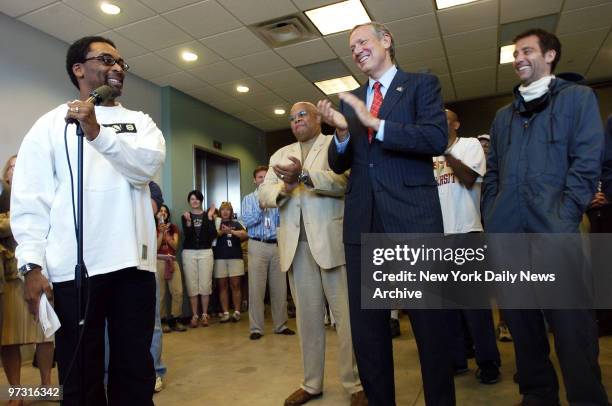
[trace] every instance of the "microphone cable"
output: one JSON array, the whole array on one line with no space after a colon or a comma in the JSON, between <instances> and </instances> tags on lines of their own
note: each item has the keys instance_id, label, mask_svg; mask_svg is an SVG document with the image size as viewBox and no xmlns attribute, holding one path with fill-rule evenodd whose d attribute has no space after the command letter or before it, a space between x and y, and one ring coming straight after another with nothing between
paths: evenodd
<instances>
[{"instance_id":1,"label":"microphone cable","mask_svg":"<svg viewBox=\"0 0 612 406\"><path fill-rule=\"evenodd\" d=\"M76 347L65 376L63 384L65 385L71 374L77 357L81 348L83 338L87 325L87 318L90 300L90 286L87 281L89 277L86 265L83 269L84 273L83 280L86 286L85 299L85 306L83 318L83 326L78 338ZM78 245L78 227L76 217L76 212L74 194L74 184L73 173L68 149L67 134L67 128L70 123L66 123L64 130L64 142L66 158L69 170L71 189L71 198L75 235ZM76 288L76 278L75 280L75 290ZM80 388L81 392L84 388ZM78 320L80 325L81 320Z\"/></svg>"}]
</instances>

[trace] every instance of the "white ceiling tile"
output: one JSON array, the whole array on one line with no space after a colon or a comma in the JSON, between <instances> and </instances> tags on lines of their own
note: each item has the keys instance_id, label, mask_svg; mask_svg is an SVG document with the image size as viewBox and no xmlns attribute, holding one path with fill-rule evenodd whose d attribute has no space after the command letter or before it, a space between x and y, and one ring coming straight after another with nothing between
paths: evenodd
<instances>
[{"instance_id":1,"label":"white ceiling tile","mask_svg":"<svg viewBox=\"0 0 612 406\"><path fill-rule=\"evenodd\" d=\"M293 66L301 66L336 58L336 55L323 39L319 38L275 49L277 53Z\"/></svg>"},{"instance_id":2,"label":"white ceiling tile","mask_svg":"<svg viewBox=\"0 0 612 406\"><path fill-rule=\"evenodd\" d=\"M443 48L441 38L434 39L418 42L396 47L396 59L400 64L416 62L420 60L427 59L427 60L441 58L445 57L444 49Z\"/></svg>"},{"instance_id":3,"label":"white ceiling tile","mask_svg":"<svg viewBox=\"0 0 612 406\"><path fill-rule=\"evenodd\" d=\"M219 90L214 87L209 85L206 85L201 88L185 92L193 97L198 99L209 104L216 103L214 104L220 103L234 101L236 100L225 94Z\"/></svg>"},{"instance_id":4,"label":"white ceiling tile","mask_svg":"<svg viewBox=\"0 0 612 406\"><path fill-rule=\"evenodd\" d=\"M612 47L601 50L591 65L589 70L586 76L588 80L608 80L612 79Z\"/></svg>"},{"instance_id":5,"label":"white ceiling tile","mask_svg":"<svg viewBox=\"0 0 612 406\"><path fill-rule=\"evenodd\" d=\"M498 30L497 26L493 26L487 28L466 32L444 37L444 41L446 46L446 51L448 55L459 55L467 52L471 52L488 49L495 48L497 47L497 34Z\"/></svg>"},{"instance_id":6,"label":"white ceiling tile","mask_svg":"<svg viewBox=\"0 0 612 406\"><path fill-rule=\"evenodd\" d=\"M161 13L195 3L202 0L138 0L141 2L155 10L156 12Z\"/></svg>"},{"instance_id":7,"label":"white ceiling tile","mask_svg":"<svg viewBox=\"0 0 612 406\"><path fill-rule=\"evenodd\" d=\"M228 114L232 114L249 109L247 105L236 100L231 99L213 99L207 101L207 103L220 110Z\"/></svg>"},{"instance_id":8,"label":"white ceiling tile","mask_svg":"<svg viewBox=\"0 0 612 406\"><path fill-rule=\"evenodd\" d=\"M462 32L472 31L484 27L489 27L498 23L498 4L497 0L485 0L454 7L438 11L438 18L443 35L450 35Z\"/></svg>"},{"instance_id":9,"label":"white ceiling tile","mask_svg":"<svg viewBox=\"0 0 612 406\"><path fill-rule=\"evenodd\" d=\"M107 30L107 27L94 21L62 3L56 3L21 16L19 20L61 40L70 43L82 37Z\"/></svg>"},{"instance_id":10,"label":"white ceiling tile","mask_svg":"<svg viewBox=\"0 0 612 406\"><path fill-rule=\"evenodd\" d=\"M126 59L145 54L150 51L132 41L115 32L111 30L112 31L107 31L97 34L114 42L117 49L123 58ZM128 65L130 62L128 59Z\"/></svg>"},{"instance_id":11,"label":"white ceiling tile","mask_svg":"<svg viewBox=\"0 0 612 406\"><path fill-rule=\"evenodd\" d=\"M246 122L257 121L265 120L266 118L265 116L258 112L253 109L249 108L249 109L242 111L234 113L231 114L241 120Z\"/></svg>"},{"instance_id":12,"label":"white ceiling tile","mask_svg":"<svg viewBox=\"0 0 612 406\"><path fill-rule=\"evenodd\" d=\"M290 126L288 124L282 125L284 124L268 119L263 119L265 120L255 121L251 122L250 124L264 131L271 131L286 128Z\"/></svg>"},{"instance_id":13,"label":"white ceiling tile","mask_svg":"<svg viewBox=\"0 0 612 406\"><path fill-rule=\"evenodd\" d=\"M227 59L244 56L267 50L270 48L247 28L243 27L238 29L226 32L209 37L200 40L203 44L212 49L220 55Z\"/></svg>"},{"instance_id":14,"label":"white ceiling tile","mask_svg":"<svg viewBox=\"0 0 612 406\"><path fill-rule=\"evenodd\" d=\"M361 72L354 62L351 55L346 57L342 57L341 59L343 62L351 72L356 79L361 83L365 82L367 79L367 75L366 75L362 72Z\"/></svg>"},{"instance_id":15,"label":"white ceiling tile","mask_svg":"<svg viewBox=\"0 0 612 406\"><path fill-rule=\"evenodd\" d=\"M452 74L457 98L462 99L469 99L483 97L496 93L496 67L480 69Z\"/></svg>"},{"instance_id":16,"label":"white ceiling tile","mask_svg":"<svg viewBox=\"0 0 612 406\"><path fill-rule=\"evenodd\" d=\"M599 49L606 37L608 33L608 27L599 29L570 34L560 35L558 37L562 45L562 60L566 52L573 53L578 52L586 48L595 48Z\"/></svg>"},{"instance_id":17,"label":"white ceiling tile","mask_svg":"<svg viewBox=\"0 0 612 406\"><path fill-rule=\"evenodd\" d=\"M567 11L575 9L593 6L608 3L612 0L566 0L563 7L563 11Z\"/></svg>"},{"instance_id":18,"label":"white ceiling tile","mask_svg":"<svg viewBox=\"0 0 612 406\"><path fill-rule=\"evenodd\" d=\"M523 20L546 15L558 13L561 9L563 0L501 0L500 20L502 24L510 22Z\"/></svg>"},{"instance_id":19,"label":"white ceiling tile","mask_svg":"<svg viewBox=\"0 0 612 406\"><path fill-rule=\"evenodd\" d=\"M277 105L282 105L288 103L282 97L275 93L271 91L266 90L258 93L251 93L251 92L241 95L242 96L239 100L243 102L251 107L255 108L259 106L265 106L279 104Z\"/></svg>"},{"instance_id":20,"label":"white ceiling tile","mask_svg":"<svg viewBox=\"0 0 612 406\"><path fill-rule=\"evenodd\" d=\"M323 38L327 43L334 51L338 56L342 57L351 55L351 52L349 44L349 35L348 31L339 33L325 36Z\"/></svg>"},{"instance_id":21,"label":"white ceiling tile","mask_svg":"<svg viewBox=\"0 0 612 406\"><path fill-rule=\"evenodd\" d=\"M0 3L0 12L12 17L17 17L35 10L55 2L58 0L31 0L27 1L21 0L2 0Z\"/></svg>"},{"instance_id":22,"label":"white ceiling tile","mask_svg":"<svg viewBox=\"0 0 612 406\"><path fill-rule=\"evenodd\" d=\"M268 105L254 106L254 109L260 113L273 120L278 121L282 120L285 121L287 116L289 113L291 106L290 104L283 100L282 102L270 104ZM273 111L278 108L281 108L285 110L285 114L281 115L276 115Z\"/></svg>"},{"instance_id":23,"label":"white ceiling tile","mask_svg":"<svg viewBox=\"0 0 612 406\"><path fill-rule=\"evenodd\" d=\"M237 58L231 59L231 62L249 74L254 76L285 69L290 67L281 57L271 50Z\"/></svg>"},{"instance_id":24,"label":"white ceiling tile","mask_svg":"<svg viewBox=\"0 0 612 406\"><path fill-rule=\"evenodd\" d=\"M240 79L227 82L215 85L217 88L227 94L240 100L244 100L243 99L244 94L237 92L236 87L239 85L241 85L249 87L249 94L267 91L268 89L254 79L249 77L245 77Z\"/></svg>"},{"instance_id":25,"label":"white ceiling tile","mask_svg":"<svg viewBox=\"0 0 612 406\"><path fill-rule=\"evenodd\" d=\"M608 2L608 3L597 6L578 9L562 13L561 14L557 28L557 35L594 29L596 28L609 27L612 21L612 2Z\"/></svg>"},{"instance_id":26,"label":"white ceiling tile","mask_svg":"<svg viewBox=\"0 0 612 406\"><path fill-rule=\"evenodd\" d=\"M191 69L200 66L202 66L218 62L222 60L222 58L212 51L204 46L199 41L192 41L187 43L178 45L154 52L155 53L174 64L185 69ZM188 51L198 55L198 60L189 62L184 60L181 55L184 51Z\"/></svg>"},{"instance_id":27,"label":"white ceiling tile","mask_svg":"<svg viewBox=\"0 0 612 406\"><path fill-rule=\"evenodd\" d=\"M411 0L407 1L389 0L364 0L371 13L371 17L375 20L384 23L404 18L426 14L434 11L432 0Z\"/></svg>"},{"instance_id":28,"label":"white ceiling tile","mask_svg":"<svg viewBox=\"0 0 612 406\"><path fill-rule=\"evenodd\" d=\"M289 69L278 71L256 76L255 77L257 80L269 88L273 89L279 87L287 87L295 85L304 84L309 84L308 80L303 77L296 69Z\"/></svg>"},{"instance_id":29,"label":"white ceiling tile","mask_svg":"<svg viewBox=\"0 0 612 406\"><path fill-rule=\"evenodd\" d=\"M298 10L290 0L218 0L220 4L224 7L245 24L249 25L285 16L298 12Z\"/></svg>"},{"instance_id":30,"label":"white ceiling tile","mask_svg":"<svg viewBox=\"0 0 612 406\"><path fill-rule=\"evenodd\" d=\"M313 85L311 83L306 85L299 85L283 88L279 88L273 89L277 94L281 96L291 104L301 101L307 101L316 104L316 102L320 100L325 99L326 96Z\"/></svg>"},{"instance_id":31,"label":"white ceiling tile","mask_svg":"<svg viewBox=\"0 0 612 406\"><path fill-rule=\"evenodd\" d=\"M109 27L114 28L147 18L155 15L156 13L136 0L112 0L112 4L121 8L121 12L116 15L110 15L103 12L100 8L100 1L96 0L62 0L65 4L98 22Z\"/></svg>"},{"instance_id":32,"label":"white ceiling tile","mask_svg":"<svg viewBox=\"0 0 612 406\"><path fill-rule=\"evenodd\" d=\"M337 0L293 0L293 3L301 10L305 11L310 10L321 7L336 3L339 1Z\"/></svg>"},{"instance_id":33,"label":"white ceiling tile","mask_svg":"<svg viewBox=\"0 0 612 406\"><path fill-rule=\"evenodd\" d=\"M495 47L494 49L454 55L449 57L449 61L452 72L459 72L477 69L487 67L496 67L498 60L498 51Z\"/></svg>"},{"instance_id":34,"label":"white ceiling tile","mask_svg":"<svg viewBox=\"0 0 612 406\"><path fill-rule=\"evenodd\" d=\"M134 73L143 78L149 79L179 72L180 68L174 65L155 54L151 53L136 57L131 58L129 62L130 68L130 73Z\"/></svg>"},{"instance_id":35,"label":"white ceiling tile","mask_svg":"<svg viewBox=\"0 0 612 406\"><path fill-rule=\"evenodd\" d=\"M434 13L424 15L395 21L386 24L389 29L392 33L396 46L440 37L438 27Z\"/></svg>"},{"instance_id":36,"label":"white ceiling tile","mask_svg":"<svg viewBox=\"0 0 612 406\"><path fill-rule=\"evenodd\" d=\"M217 63L197 68L190 70L195 76L209 83L214 84L224 83L230 81L240 79L248 75L228 62L223 61Z\"/></svg>"},{"instance_id":37,"label":"white ceiling tile","mask_svg":"<svg viewBox=\"0 0 612 406\"><path fill-rule=\"evenodd\" d=\"M183 72L174 73L172 74L150 79L151 82L155 83L160 86L171 86L175 88L184 92L200 89L207 84L186 72L182 71Z\"/></svg>"},{"instance_id":38,"label":"white ceiling tile","mask_svg":"<svg viewBox=\"0 0 612 406\"><path fill-rule=\"evenodd\" d=\"M226 10L213 0L207 0L162 14L166 18L197 39L199 39L223 32L241 27L241 23Z\"/></svg>"},{"instance_id":39,"label":"white ceiling tile","mask_svg":"<svg viewBox=\"0 0 612 406\"><path fill-rule=\"evenodd\" d=\"M590 65L593 60L597 54L597 50L593 49L584 52L584 53L581 57L569 58L565 58L560 61L559 62L555 70L555 74L567 72L578 73L585 76Z\"/></svg>"},{"instance_id":40,"label":"white ceiling tile","mask_svg":"<svg viewBox=\"0 0 612 406\"><path fill-rule=\"evenodd\" d=\"M438 75L448 75L449 71L447 62L447 58L435 58L437 59L423 60L416 61L414 62L401 64L401 68L406 71L411 72L424 72L426 71Z\"/></svg>"},{"instance_id":41,"label":"white ceiling tile","mask_svg":"<svg viewBox=\"0 0 612 406\"><path fill-rule=\"evenodd\" d=\"M509 82L518 83L519 81L518 77L513 67L513 64L510 63L498 65L498 82Z\"/></svg>"},{"instance_id":42,"label":"white ceiling tile","mask_svg":"<svg viewBox=\"0 0 612 406\"><path fill-rule=\"evenodd\" d=\"M456 98L454 87L452 83L450 75L438 75L438 79L439 79L442 91L442 95L444 103L446 103L455 100Z\"/></svg>"},{"instance_id":43,"label":"white ceiling tile","mask_svg":"<svg viewBox=\"0 0 612 406\"><path fill-rule=\"evenodd\" d=\"M127 38L136 42L151 50L157 50L166 48L178 44L187 42L193 39L190 36L176 26L159 16L156 16L151 18L134 23L115 29L119 33Z\"/></svg>"}]
</instances>

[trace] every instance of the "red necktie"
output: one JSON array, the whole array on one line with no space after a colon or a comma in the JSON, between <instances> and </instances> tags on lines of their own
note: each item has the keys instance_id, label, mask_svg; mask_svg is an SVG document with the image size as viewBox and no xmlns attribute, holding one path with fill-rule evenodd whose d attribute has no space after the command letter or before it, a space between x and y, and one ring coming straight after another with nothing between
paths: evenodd
<instances>
[{"instance_id":1,"label":"red necktie","mask_svg":"<svg viewBox=\"0 0 612 406\"><path fill-rule=\"evenodd\" d=\"M378 114L383 101L382 93L380 89L381 87L381 83L377 81L373 84L374 93L373 100L370 109L371 114L375 117L378 117ZM368 140L370 144L373 139L374 135L374 131L372 128L368 128Z\"/></svg>"}]
</instances>

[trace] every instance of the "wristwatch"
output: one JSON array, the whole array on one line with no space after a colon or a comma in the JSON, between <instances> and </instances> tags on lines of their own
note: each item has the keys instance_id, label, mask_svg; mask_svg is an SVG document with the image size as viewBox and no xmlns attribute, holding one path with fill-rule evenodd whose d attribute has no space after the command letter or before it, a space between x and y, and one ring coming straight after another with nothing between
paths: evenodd
<instances>
[{"instance_id":1,"label":"wristwatch","mask_svg":"<svg viewBox=\"0 0 612 406\"><path fill-rule=\"evenodd\" d=\"M298 181L299 182L303 184L310 184L310 177L308 173L309 172L303 171L298 175L297 179Z\"/></svg>"},{"instance_id":2,"label":"wristwatch","mask_svg":"<svg viewBox=\"0 0 612 406\"><path fill-rule=\"evenodd\" d=\"M32 263L27 263L19 268L18 271L22 277L23 276L24 276L31 271L37 268L40 268L40 266L36 264Z\"/></svg>"}]
</instances>

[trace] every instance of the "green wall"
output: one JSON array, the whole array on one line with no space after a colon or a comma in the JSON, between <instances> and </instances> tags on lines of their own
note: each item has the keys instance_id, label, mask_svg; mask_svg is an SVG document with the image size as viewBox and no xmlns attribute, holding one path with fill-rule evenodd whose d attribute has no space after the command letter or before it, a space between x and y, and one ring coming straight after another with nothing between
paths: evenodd
<instances>
[{"instance_id":1,"label":"green wall","mask_svg":"<svg viewBox=\"0 0 612 406\"><path fill-rule=\"evenodd\" d=\"M191 97L171 87L163 87L162 92L162 129L166 142L167 154L163 172L163 182L164 198L174 215L173 222L180 223L179 216L187 208L186 195L193 189L194 177L194 145L213 151L213 140L219 141L223 144L220 153L240 160L240 171L241 197L255 189L252 180L252 170L258 165L267 163L267 158L264 132Z\"/></svg>"}]
</instances>

